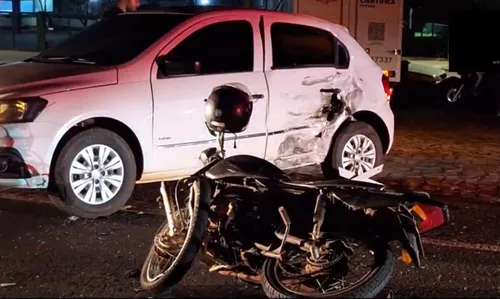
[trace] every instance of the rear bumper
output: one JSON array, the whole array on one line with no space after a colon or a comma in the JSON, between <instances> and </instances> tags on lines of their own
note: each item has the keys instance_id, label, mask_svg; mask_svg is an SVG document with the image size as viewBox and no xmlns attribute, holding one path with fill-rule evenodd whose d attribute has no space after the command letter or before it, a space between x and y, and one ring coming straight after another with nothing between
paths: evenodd
<instances>
[{"instance_id":1,"label":"rear bumper","mask_svg":"<svg viewBox=\"0 0 500 299\"><path fill-rule=\"evenodd\" d=\"M391 108L389 103L387 109L384 120L387 127L387 131L389 139L389 142L385 154L389 154L392 148L392 147L394 140L394 129L395 125L394 114Z\"/></svg>"}]
</instances>

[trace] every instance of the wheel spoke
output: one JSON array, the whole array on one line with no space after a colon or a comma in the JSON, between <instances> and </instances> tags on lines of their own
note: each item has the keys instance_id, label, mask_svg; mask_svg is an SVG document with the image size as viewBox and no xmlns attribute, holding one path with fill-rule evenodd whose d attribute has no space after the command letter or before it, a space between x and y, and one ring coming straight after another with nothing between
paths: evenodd
<instances>
[{"instance_id":1,"label":"wheel spoke","mask_svg":"<svg viewBox=\"0 0 500 299\"><path fill-rule=\"evenodd\" d=\"M360 164L364 169L365 171L364 172L371 170L373 167L372 165L366 162L361 160L360 163Z\"/></svg>"},{"instance_id":2,"label":"wheel spoke","mask_svg":"<svg viewBox=\"0 0 500 299\"><path fill-rule=\"evenodd\" d=\"M352 142L347 142L346 146L345 147L344 152L346 152L353 155L356 153L355 146L354 148L352 144L350 143Z\"/></svg>"},{"instance_id":3,"label":"wheel spoke","mask_svg":"<svg viewBox=\"0 0 500 299\"><path fill-rule=\"evenodd\" d=\"M109 183L118 188L121 186L122 182L122 176L116 175L110 175L112 176L108 176L104 177L104 180Z\"/></svg>"},{"instance_id":4,"label":"wheel spoke","mask_svg":"<svg viewBox=\"0 0 500 299\"><path fill-rule=\"evenodd\" d=\"M104 146L100 146L99 149L99 166L102 167L103 167L105 162L111 151L110 148Z\"/></svg>"},{"instance_id":5,"label":"wheel spoke","mask_svg":"<svg viewBox=\"0 0 500 299\"><path fill-rule=\"evenodd\" d=\"M93 158L91 154L90 156L87 150L88 149L86 149L81 152L81 155L86 162L89 166L90 167L94 166L93 165Z\"/></svg>"},{"instance_id":6,"label":"wheel spoke","mask_svg":"<svg viewBox=\"0 0 500 299\"><path fill-rule=\"evenodd\" d=\"M342 161L342 167L345 169L349 170L349 166L350 167L352 168L354 165L354 160L352 159L346 159Z\"/></svg>"},{"instance_id":7,"label":"wheel spoke","mask_svg":"<svg viewBox=\"0 0 500 299\"><path fill-rule=\"evenodd\" d=\"M90 179L79 179L81 180L74 181L71 185L73 189L76 194L80 194L83 189L88 186L92 183L92 180Z\"/></svg>"},{"instance_id":8,"label":"wheel spoke","mask_svg":"<svg viewBox=\"0 0 500 299\"><path fill-rule=\"evenodd\" d=\"M364 162L360 161L358 165L359 165L358 171L358 175L360 175L368 171L371 168L366 167L366 164Z\"/></svg>"},{"instance_id":9,"label":"wheel spoke","mask_svg":"<svg viewBox=\"0 0 500 299\"><path fill-rule=\"evenodd\" d=\"M91 169L88 167L77 161L75 161L72 165L70 171L71 174L86 174L90 173Z\"/></svg>"},{"instance_id":10,"label":"wheel spoke","mask_svg":"<svg viewBox=\"0 0 500 299\"><path fill-rule=\"evenodd\" d=\"M367 149L369 149L371 145L371 142L366 138L362 138L362 142L361 153L365 153Z\"/></svg>"},{"instance_id":11,"label":"wheel spoke","mask_svg":"<svg viewBox=\"0 0 500 299\"><path fill-rule=\"evenodd\" d=\"M123 167L123 165L121 159L117 156L110 161L104 165L103 166L103 170L108 171L115 170Z\"/></svg>"},{"instance_id":12,"label":"wheel spoke","mask_svg":"<svg viewBox=\"0 0 500 299\"><path fill-rule=\"evenodd\" d=\"M348 143L349 143L352 149L352 153L355 154L357 149L357 140L356 138L352 138Z\"/></svg>"},{"instance_id":13,"label":"wheel spoke","mask_svg":"<svg viewBox=\"0 0 500 299\"><path fill-rule=\"evenodd\" d=\"M363 153L363 158L371 159L375 159L376 157L376 153L374 148L371 148L370 150Z\"/></svg>"},{"instance_id":14,"label":"wheel spoke","mask_svg":"<svg viewBox=\"0 0 500 299\"><path fill-rule=\"evenodd\" d=\"M96 184L91 180L91 186L87 192L84 198L84 201L88 203L94 203L96 202L96 198L97 188Z\"/></svg>"},{"instance_id":15,"label":"wheel spoke","mask_svg":"<svg viewBox=\"0 0 500 299\"><path fill-rule=\"evenodd\" d=\"M105 181L103 180L101 180L101 196L104 202L106 202L113 197L113 193L105 183Z\"/></svg>"}]
</instances>

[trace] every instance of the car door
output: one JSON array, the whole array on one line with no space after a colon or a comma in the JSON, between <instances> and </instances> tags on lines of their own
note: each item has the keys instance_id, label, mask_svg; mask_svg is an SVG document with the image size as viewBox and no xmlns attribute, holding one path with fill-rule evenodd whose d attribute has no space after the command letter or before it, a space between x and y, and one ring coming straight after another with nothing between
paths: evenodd
<instances>
[{"instance_id":1,"label":"car door","mask_svg":"<svg viewBox=\"0 0 500 299\"><path fill-rule=\"evenodd\" d=\"M315 137L325 125L321 119L314 119L315 112L322 106L322 101L329 95L319 91L324 88L332 88L335 82L348 66L349 58L345 47L331 32L314 27L312 24L296 22L294 18L286 19L273 16L266 16L264 24L266 39L271 42L266 44L265 72L270 92L270 100L268 124L269 138L265 158L282 168L290 168L317 163L321 155L318 151L318 141L324 141Z\"/></svg>"},{"instance_id":2,"label":"car door","mask_svg":"<svg viewBox=\"0 0 500 299\"><path fill-rule=\"evenodd\" d=\"M228 16L212 18L200 22L183 32L170 43L158 57L152 69L152 86L154 101L154 143L156 150L155 159L159 171L175 171L181 174L188 174L202 166L198 159L200 152L209 147L214 147L216 138L209 133L205 124L205 100L216 86L231 83L244 84L256 98L250 123L246 131L237 136L237 148L234 148L234 136L226 136L226 150L228 156L244 153L264 158L266 141L266 115L268 96L267 87L263 70L262 41L258 27L259 17Z\"/></svg>"}]
</instances>

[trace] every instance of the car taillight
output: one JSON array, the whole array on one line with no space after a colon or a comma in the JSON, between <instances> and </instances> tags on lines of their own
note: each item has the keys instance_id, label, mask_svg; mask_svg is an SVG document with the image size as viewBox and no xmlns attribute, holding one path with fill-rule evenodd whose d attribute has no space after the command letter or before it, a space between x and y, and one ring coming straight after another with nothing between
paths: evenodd
<instances>
[{"instance_id":1,"label":"car taillight","mask_svg":"<svg viewBox=\"0 0 500 299\"><path fill-rule=\"evenodd\" d=\"M386 100L389 101L391 100L393 90L390 85L390 81L388 77L385 75L383 75L382 78L382 82L385 94L386 94Z\"/></svg>"}]
</instances>

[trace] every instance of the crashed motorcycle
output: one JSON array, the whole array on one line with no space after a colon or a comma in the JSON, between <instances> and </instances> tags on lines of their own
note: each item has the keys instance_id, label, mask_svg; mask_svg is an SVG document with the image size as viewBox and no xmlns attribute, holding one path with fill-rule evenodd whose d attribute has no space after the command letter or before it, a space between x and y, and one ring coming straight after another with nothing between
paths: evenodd
<instances>
[{"instance_id":1,"label":"crashed motorcycle","mask_svg":"<svg viewBox=\"0 0 500 299\"><path fill-rule=\"evenodd\" d=\"M464 73L459 73L461 77L450 77L442 81L439 85L446 98L447 102L456 105L466 105L468 101L473 100L482 102L483 104L493 104L494 109L498 108L496 99L498 92L498 76L496 73L488 72L462 72Z\"/></svg>"},{"instance_id":2,"label":"crashed motorcycle","mask_svg":"<svg viewBox=\"0 0 500 299\"><path fill-rule=\"evenodd\" d=\"M167 219L157 232L141 271L140 280L142 288L156 294L161 294L182 280L197 256L210 267L209 271L236 278L247 283L261 285L266 295L271 298L314 297L331 298L342 297L365 298L378 296L390 280L395 264L398 247L402 262L420 267L424 252L420 234L448 222L448 210L445 205L432 199L425 193L390 189L375 181L363 182L355 178L324 181L299 182L268 161L248 155L225 156L224 141L226 134L236 131L210 125L211 120L207 118L207 127L217 138L217 147L207 149L201 153L200 159L204 165L199 171L177 183L174 188L167 188L165 183L161 183L161 198ZM345 108L336 90L332 90L332 104L325 108L326 114L334 114ZM249 92L244 95L251 98Z\"/></svg>"}]
</instances>

